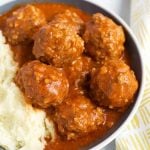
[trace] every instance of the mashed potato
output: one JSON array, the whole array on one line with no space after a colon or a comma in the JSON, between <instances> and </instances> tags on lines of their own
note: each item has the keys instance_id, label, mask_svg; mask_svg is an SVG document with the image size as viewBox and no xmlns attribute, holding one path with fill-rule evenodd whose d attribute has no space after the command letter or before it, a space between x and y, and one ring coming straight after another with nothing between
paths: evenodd
<instances>
[{"instance_id":1,"label":"mashed potato","mask_svg":"<svg viewBox=\"0 0 150 150\"><path fill-rule=\"evenodd\" d=\"M40 110L36 110L29 105L25 103L24 97L20 90L13 81L13 79L18 68L17 63L13 60L13 56L11 51L9 45L5 44L5 39L3 36L1 30L0 33L0 146L6 149L7 150L43 150L46 144L45 137L49 136L53 138L54 138L54 128L53 123L46 119L46 115L44 111Z\"/></svg>"}]
</instances>

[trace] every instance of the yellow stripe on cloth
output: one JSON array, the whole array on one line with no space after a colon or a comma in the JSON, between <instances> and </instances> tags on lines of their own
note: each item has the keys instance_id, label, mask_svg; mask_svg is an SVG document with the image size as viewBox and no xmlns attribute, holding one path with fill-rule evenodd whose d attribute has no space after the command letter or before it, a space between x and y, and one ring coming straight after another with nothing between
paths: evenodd
<instances>
[{"instance_id":1,"label":"yellow stripe on cloth","mask_svg":"<svg viewBox=\"0 0 150 150\"><path fill-rule=\"evenodd\" d=\"M144 94L141 104L136 114L129 124L126 126L121 134L116 140L116 150L150 150L150 0L132 0L131 7L131 27L137 37L142 49L142 53L144 54L144 60L146 71L146 82Z\"/></svg>"}]
</instances>

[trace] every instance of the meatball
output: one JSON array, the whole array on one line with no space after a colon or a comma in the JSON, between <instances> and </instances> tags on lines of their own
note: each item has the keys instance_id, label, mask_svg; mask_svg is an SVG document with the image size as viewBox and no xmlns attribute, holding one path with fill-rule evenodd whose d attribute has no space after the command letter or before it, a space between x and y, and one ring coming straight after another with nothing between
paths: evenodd
<instances>
[{"instance_id":1,"label":"meatball","mask_svg":"<svg viewBox=\"0 0 150 150\"><path fill-rule=\"evenodd\" d=\"M25 6L20 8L13 12L12 13L6 20L6 24L5 26L4 33L8 40L11 44L16 44L21 43L28 42L32 41L33 34L42 26L47 23L44 15L39 9L32 5L27 5Z\"/></svg>"},{"instance_id":2,"label":"meatball","mask_svg":"<svg viewBox=\"0 0 150 150\"><path fill-rule=\"evenodd\" d=\"M54 16L54 17L51 23L57 24L59 27L59 25L61 26L68 27L69 25L69 28L73 30L73 32L75 31L76 33L80 33L80 31L84 29L83 28L84 22L83 21L76 13L69 10L67 10L63 13L60 13Z\"/></svg>"},{"instance_id":3,"label":"meatball","mask_svg":"<svg viewBox=\"0 0 150 150\"><path fill-rule=\"evenodd\" d=\"M91 20L88 23L87 21L86 27L85 34L84 32L83 38L85 41L87 53L94 59L98 61L105 59L112 58L119 58L124 50L125 35L124 34L122 27L116 24L109 18L99 13L93 15Z\"/></svg>"},{"instance_id":4,"label":"meatball","mask_svg":"<svg viewBox=\"0 0 150 150\"><path fill-rule=\"evenodd\" d=\"M132 103L134 94L137 90L138 86L138 83L135 76L133 71L129 68L129 66L125 64L122 60L108 60L104 62L102 66L95 71L94 70L91 78L91 82L90 85L92 96L100 105L108 106L111 108L123 107L128 105L128 104Z\"/></svg>"},{"instance_id":5,"label":"meatball","mask_svg":"<svg viewBox=\"0 0 150 150\"><path fill-rule=\"evenodd\" d=\"M71 87L77 88L82 86L86 80L87 76L90 72L92 68L93 64L93 63L90 57L84 56L82 56L72 62L71 65L68 65L64 67L65 69L66 74L68 78L70 84L70 88Z\"/></svg>"},{"instance_id":6,"label":"meatball","mask_svg":"<svg viewBox=\"0 0 150 150\"><path fill-rule=\"evenodd\" d=\"M39 106L43 108L46 108L50 106L55 106L61 103L67 95L69 86L68 81L62 70L56 68L52 66L43 64L41 62L37 61L33 61L24 65L19 71L16 77L16 81L19 86L28 98L31 99L31 103L35 105Z\"/></svg>"},{"instance_id":7,"label":"meatball","mask_svg":"<svg viewBox=\"0 0 150 150\"><path fill-rule=\"evenodd\" d=\"M62 27L64 26L58 26L54 24L48 24L40 29L38 33L36 34L35 39L33 50L33 53L37 59L39 59L50 64L52 64L57 67L63 67L65 63L66 64L70 63L81 55L84 49L84 42L79 35L78 35L74 32L71 31L69 27L67 28Z\"/></svg>"},{"instance_id":8,"label":"meatball","mask_svg":"<svg viewBox=\"0 0 150 150\"><path fill-rule=\"evenodd\" d=\"M74 139L81 136L93 131L97 129L97 127L103 124L105 120L105 116L103 110L99 107L95 107L88 98L87 98L83 96L75 96L77 97L69 98L56 108L56 111L54 119L57 125L58 129L58 130L62 136L66 137L68 140L73 139Z\"/></svg>"}]
</instances>

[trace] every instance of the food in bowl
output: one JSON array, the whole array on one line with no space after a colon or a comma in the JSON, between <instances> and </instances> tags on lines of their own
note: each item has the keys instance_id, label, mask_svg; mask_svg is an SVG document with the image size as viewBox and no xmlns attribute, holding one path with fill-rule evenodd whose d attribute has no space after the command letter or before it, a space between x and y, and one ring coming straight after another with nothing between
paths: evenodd
<instances>
[{"instance_id":1,"label":"food in bowl","mask_svg":"<svg viewBox=\"0 0 150 150\"><path fill-rule=\"evenodd\" d=\"M107 134L108 130L115 126L127 109L133 103L138 87L138 82L130 63L130 58L126 49L125 42L125 36L123 27L101 13L89 14L79 9L69 5L64 4L46 3L35 3L16 7L0 17L0 27L10 47L9 51L15 56L10 56L13 61L10 66L16 66L12 78L9 82L9 85L13 83L22 97L16 100L21 102L23 107L29 106L32 111L27 109L20 120L23 121L23 116L34 112L36 118L34 123L34 127L30 126L25 135L33 135L26 142L21 134L10 134L15 141L9 140L15 145L18 138L24 143L17 149L50 149L54 150L63 149L82 149ZM31 134L33 129L39 122L42 128L38 136ZM26 129L26 125L30 123L30 118L22 125L17 126L21 131ZM43 113L43 118L38 117L38 112ZM35 140L32 145L28 145L30 139L30 143ZM2 144L1 146L5 148L8 145ZM39 126L35 129L39 130ZM36 145L37 140L39 145ZM1 128L3 129L4 124ZM15 107L10 104L10 106Z\"/></svg>"}]
</instances>

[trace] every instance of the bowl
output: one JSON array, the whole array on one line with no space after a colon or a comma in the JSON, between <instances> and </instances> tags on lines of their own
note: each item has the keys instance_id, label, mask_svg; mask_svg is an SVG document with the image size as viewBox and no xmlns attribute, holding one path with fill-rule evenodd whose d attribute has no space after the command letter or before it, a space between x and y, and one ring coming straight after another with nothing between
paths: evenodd
<instances>
[{"instance_id":1,"label":"bowl","mask_svg":"<svg viewBox=\"0 0 150 150\"><path fill-rule=\"evenodd\" d=\"M144 89L144 68L142 56L138 42L131 30L128 26L119 16L97 4L97 5L92 2L93 1L87 0L78 1L76 0L37 0L39 1L33 0L7 0L5 1L1 1L0 4L0 13L3 13L8 10L15 5L18 4L33 2L53 2L57 3L57 2L61 3L65 3L73 5L81 9L86 12L90 13L94 13L98 12L102 13L107 16L111 18L118 24L122 25L124 29L126 37L126 47L130 57L131 62L131 66L134 71L136 76L139 83L139 88L135 97L134 103L131 105L122 117L117 124L117 125L110 129L104 137L99 139L84 149L88 149L99 150L105 146L113 140L118 136L122 129L132 118L136 112L140 103Z\"/></svg>"}]
</instances>

